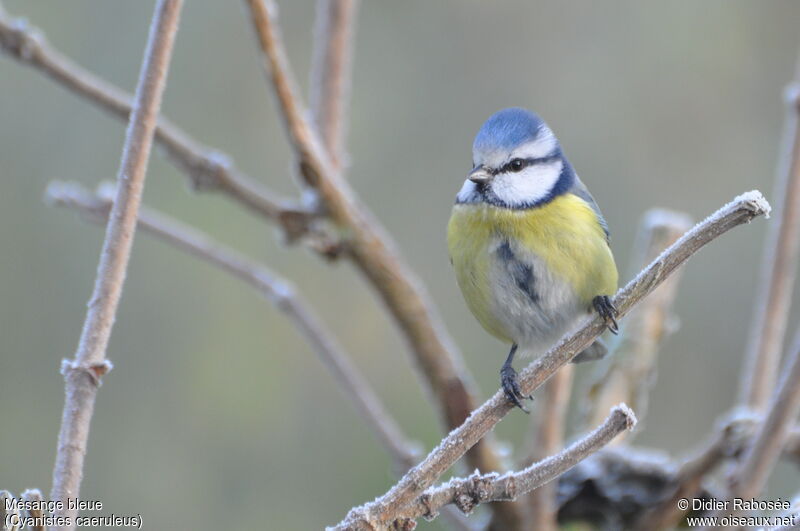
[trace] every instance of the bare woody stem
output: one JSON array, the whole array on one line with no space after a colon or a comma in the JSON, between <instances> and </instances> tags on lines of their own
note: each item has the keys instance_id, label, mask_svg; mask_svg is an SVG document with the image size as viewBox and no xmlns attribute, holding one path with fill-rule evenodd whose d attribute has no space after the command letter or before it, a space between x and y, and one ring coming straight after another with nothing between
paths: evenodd
<instances>
[{"instance_id":1,"label":"bare woody stem","mask_svg":"<svg viewBox=\"0 0 800 531\"><path fill-rule=\"evenodd\" d=\"M307 185L317 190L332 219L349 237L346 247L353 262L371 282L400 326L411 347L418 371L433 396L448 429L458 426L474 407L472 381L454 344L441 325L441 320L419 281L395 250L395 245L386 231L359 200L349 185L334 168L315 131L306 119L274 17L275 7L272 1L246 0L265 61L266 69L279 104L290 140L300 161L301 172ZM470 457L472 465L482 470L496 470L500 468L499 458L483 443Z\"/></svg>"},{"instance_id":2,"label":"bare woody stem","mask_svg":"<svg viewBox=\"0 0 800 531\"><path fill-rule=\"evenodd\" d=\"M495 473L452 479L447 484L426 490L417 500L401 509L396 516L397 520L415 519L420 517L433 518L444 505L454 504L467 515L479 504L497 501L509 501L546 484L559 476L593 453L607 444L618 434L635 426L637 417L626 405L622 404L613 408L605 422L594 430L559 453L546 458L518 472L512 472L501 475ZM345 524L344 529L361 529L357 526L352 528Z\"/></svg>"},{"instance_id":3,"label":"bare woody stem","mask_svg":"<svg viewBox=\"0 0 800 531\"><path fill-rule=\"evenodd\" d=\"M291 237L305 230L306 216L285 201L277 198L253 180L240 172L227 155L204 146L166 118L161 117L155 131L155 141L163 147L170 161L179 169L187 174L193 187L198 190L213 190L222 192L254 212L266 218L280 223ZM43 73L75 94L122 120L128 120L132 107L132 97L129 93L86 70L51 46L40 32L21 19L12 19L0 9L0 47L5 53Z\"/></svg>"},{"instance_id":4,"label":"bare woody stem","mask_svg":"<svg viewBox=\"0 0 800 531\"><path fill-rule=\"evenodd\" d=\"M389 414L378 397L336 340L307 303L298 295L293 285L264 267L213 240L204 234L160 213L141 207L137 227L178 248L217 267L253 287L285 314L311 346L332 374L376 436L392 457L398 469L404 471L411 467L417 459L412 445ZM95 195L76 184L53 182L47 189L46 198L50 203L76 209L90 221L96 223L105 223L111 206L111 200L102 193Z\"/></svg>"},{"instance_id":5,"label":"bare woody stem","mask_svg":"<svg viewBox=\"0 0 800 531\"><path fill-rule=\"evenodd\" d=\"M777 172L775 191L777 220L770 225L764 251L760 278L755 296L755 310L749 335L744 368L741 374L740 392L742 401L751 408L764 410L775 386L786 330L800 247L800 77L787 88L787 110L781 158Z\"/></svg>"},{"instance_id":6,"label":"bare woody stem","mask_svg":"<svg viewBox=\"0 0 800 531\"><path fill-rule=\"evenodd\" d=\"M681 465L674 480L675 488L670 495L641 515L633 527L637 529L648 530L673 529L677 527L680 521L689 511L680 509L679 501L683 498L690 499L696 497L701 490L703 481L725 458L729 458L736 454L745 443L752 438L752 426L754 419L737 419L725 423L712 436L710 441L699 451Z\"/></svg>"},{"instance_id":7,"label":"bare woody stem","mask_svg":"<svg viewBox=\"0 0 800 531\"><path fill-rule=\"evenodd\" d=\"M568 412L574 374L574 366L566 365L558 370L544 385L542 396L537 407L536 431L534 437L535 445L533 457L529 462L535 462L557 453L563 446L566 429L566 417ZM558 506L556 497L557 483L549 483L531 491L528 498L531 520L529 528L541 531L557 531L559 528L557 520Z\"/></svg>"},{"instance_id":8,"label":"bare woody stem","mask_svg":"<svg viewBox=\"0 0 800 531\"><path fill-rule=\"evenodd\" d=\"M681 270L678 270L633 311L624 324L620 341L607 366L589 388L585 401L588 412L586 422L588 426L595 425L603 419L609 407L620 402L630 404L640 418L644 418L647 412L648 392L654 381L654 374L660 343L668 333L672 306L681 277ZM651 209L643 216L634 247L632 271L638 271L649 263L687 231L694 224L687 214L660 209ZM629 433L615 439L614 444L618 444L629 439Z\"/></svg>"},{"instance_id":9,"label":"bare woody stem","mask_svg":"<svg viewBox=\"0 0 800 531\"><path fill-rule=\"evenodd\" d=\"M105 356L123 285L128 264L148 161L176 33L182 0L159 0L156 6L137 87L134 108L127 131L117 181L116 197L110 213L100 257L95 285L78 347L73 360L65 360L61 368L66 380L65 389L66 397L53 476L51 499L66 502L67 498L78 498L91 418L101 376L110 368ZM64 509L56 514L70 518L72 523L65 528L73 529L77 512L65 503Z\"/></svg>"},{"instance_id":10,"label":"bare woody stem","mask_svg":"<svg viewBox=\"0 0 800 531\"><path fill-rule=\"evenodd\" d=\"M383 496L352 511L346 521L384 524L394 519L394 515L414 500L499 422L512 408L500 389L495 395L472 413L465 423L454 430L440 442L421 463L416 466ZM614 301L621 317L627 314L631 308L663 282L682 264L702 247L731 229L769 212L770 206L759 192L753 191L739 196L690 230L616 294ZM559 343L520 373L519 382L523 393L529 394L542 385L557 370L593 341L605 328L599 316L589 320L576 331L566 335Z\"/></svg>"},{"instance_id":11,"label":"bare woody stem","mask_svg":"<svg viewBox=\"0 0 800 531\"><path fill-rule=\"evenodd\" d=\"M21 499L26 502L31 503L37 503L41 504L43 497L41 493L38 489L31 489L24 491L21 495ZM40 522L44 522L45 513L42 509L38 508L27 511L30 517L35 518ZM33 531L45 531L45 525L37 525L35 524L27 528Z\"/></svg>"},{"instance_id":12,"label":"bare woody stem","mask_svg":"<svg viewBox=\"0 0 800 531\"><path fill-rule=\"evenodd\" d=\"M314 123L333 165L337 170L341 168L346 157L344 149L351 78L353 37L358 0L317 0L314 49L311 73L311 88L309 101Z\"/></svg>"},{"instance_id":13,"label":"bare woody stem","mask_svg":"<svg viewBox=\"0 0 800 531\"><path fill-rule=\"evenodd\" d=\"M800 333L798 333L784 369L780 383L771 400L766 418L760 423L753 442L746 449L743 458L731 477L729 498L750 498L759 494L762 490L785 446L800 412L800 338Z\"/></svg>"}]
</instances>

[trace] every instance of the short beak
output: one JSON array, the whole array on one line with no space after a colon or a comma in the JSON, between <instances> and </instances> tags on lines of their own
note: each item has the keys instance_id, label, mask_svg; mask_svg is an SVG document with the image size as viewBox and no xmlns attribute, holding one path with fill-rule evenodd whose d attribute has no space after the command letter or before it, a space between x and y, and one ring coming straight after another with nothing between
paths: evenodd
<instances>
[{"instance_id":1,"label":"short beak","mask_svg":"<svg viewBox=\"0 0 800 531\"><path fill-rule=\"evenodd\" d=\"M468 175L469 180L476 184L482 184L486 183L491 180L492 176L483 166L478 166L471 171Z\"/></svg>"}]
</instances>

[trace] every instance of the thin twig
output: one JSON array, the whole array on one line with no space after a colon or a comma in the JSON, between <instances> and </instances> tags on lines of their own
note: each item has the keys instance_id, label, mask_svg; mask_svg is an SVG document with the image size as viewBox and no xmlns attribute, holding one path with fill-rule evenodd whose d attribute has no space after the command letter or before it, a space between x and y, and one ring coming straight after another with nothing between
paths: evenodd
<instances>
[{"instance_id":1,"label":"thin twig","mask_svg":"<svg viewBox=\"0 0 800 531\"><path fill-rule=\"evenodd\" d=\"M33 531L45 531L46 528L43 522L45 521L45 512L39 507L43 501L43 497L41 493L38 489L31 489L24 491L21 495L22 502L30 503L32 507L38 507L28 510L28 515L34 519L33 523L25 527Z\"/></svg>"},{"instance_id":2,"label":"thin twig","mask_svg":"<svg viewBox=\"0 0 800 531\"><path fill-rule=\"evenodd\" d=\"M74 529L77 510L67 503L68 498L78 498L91 419L100 379L111 367L105 356L122 289L135 231L136 220L157 119L176 33L182 0L160 0L156 5L136 92L135 102L128 127L117 179L116 195L107 226L95 283L79 344L73 360L66 360L61 364L65 379L66 397L53 476L52 500L61 500L65 507L55 515L70 518L64 529Z\"/></svg>"},{"instance_id":3,"label":"thin twig","mask_svg":"<svg viewBox=\"0 0 800 531\"><path fill-rule=\"evenodd\" d=\"M735 418L727 420L712 436L710 442L681 465L673 482L675 486L670 495L651 508L639 517L634 528L644 530L674 529L689 511L680 509L679 500L698 498L704 479L727 458L731 458L740 453L742 448L751 440L756 419L751 416L746 418Z\"/></svg>"},{"instance_id":4,"label":"thin twig","mask_svg":"<svg viewBox=\"0 0 800 531\"><path fill-rule=\"evenodd\" d=\"M736 498L749 499L760 494L770 474L774 468L787 442L793 426L800 414L800 340L800 333L797 334L791 353L786 361L780 383L771 400L766 418L760 423L753 442L746 449L741 462L729 479L730 486L729 499Z\"/></svg>"},{"instance_id":5,"label":"thin twig","mask_svg":"<svg viewBox=\"0 0 800 531\"><path fill-rule=\"evenodd\" d=\"M301 172L307 185L317 190L331 217L350 237L346 246L350 257L382 297L386 305L399 324L412 349L417 368L434 398L446 426L451 429L461 424L475 405L472 381L457 350L441 324L441 320L422 285L396 251L390 236L357 197L349 185L334 168L316 133L307 120L274 18L276 10L274 3L268 0L246 0L248 5L269 76L292 144L300 161ZM487 444L482 444L469 454L471 465L484 471L501 469L500 459Z\"/></svg>"},{"instance_id":6,"label":"thin twig","mask_svg":"<svg viewBox=\"0 0 800 531\"><path fill-rule=\"evenodd\" d=\"M587 393L587 412L585 426L592 426L601 421L609 407L620 402L631 404L641 420L646 416L648 393L654 382L658 350L661 342L670 330L672 304L675 298L682 271L679 269L630 314L623 328L621 340L612 356L598 364L598 374ZM642 219L634 248L632 264L634 272L643 268L674 242L692 226L691 218L683 213L653 208L647 212ZM626 433L616 439L613 444L619 444L629 439L631 435Z\"/></svg>"},{"instance_id":7,"label":"thin twig","mask_svg":"<svg viewBox=\"0 0 800 531\"><path fill-rule=\"evenodd\" d=\"M467 478L454 478L444 485L426 490L417 500L401 509L396 515L396 520L405 521L423 517L430 519L435 517L439 509L448 504L455 504L464 514L470 514L478 504L499 501L510 501L553 480L605 445L621 432L632 429L636 423L636 416L625 404L612 408L607 420L593 431L564 450L518 472L510 472L502 475L495 473L481 475L475 474ZM375 529L360 522L350 523L345 522L343 528L357 530L368 530Z\"/></svg>"},{"instance_id":8,"label":"thin twig","mask_svg":"<svg viewBox=\"0 0 800 531\"><path fill-rule=\"evenodd\" d=\"M8 491L0 490L0 531L16 531L16 527L15 523L17 518L21 516L18 511L16 503L13 503L7 511L6 506L7 500L14 501L13 495Z\"/></svg>"},{"instance_id":9,"label":"thin twig","mask_svg":"<svg viewBox=\"0 0 800 531\"><path fill-rule=\"evenodd\" d=\"M797 426L793 428L788 437L784 453L787 457L795 461L800 466L800 427Z\"/></svg>"},{"instance_id":10,"label":"thin twig","mask_svg":"<svg viewBox=\"0 0 800 531\"><path fill-rule=\"evenodd\" d=\"M174 219L142 206L139 213L138 227L176 247L217 267L255 288L289 318L333 375L380 442L394 459L396 470L404 472L419 459L413 445L402 432L369 384L313 310L297 293L292 284L261 265L216 242L206 235ZM112 200L103 192L93 194L76 183L53 182L48 187L46 194L47 202L79 210L90 222L101 223L106 221Z\"/></svg>"},{"instance_id":11,"label":"thin twig","mask_svg":"<svg viewBox=\"0 0 800 531\"><path fill-rule=\"evenodd\" d=\"M345 141L351 81L353 38L358 0L317 0L315 34L309 100L314 124L335 169L340 170L346 160Z\"/></svg>"},{"instance_id":12,"label":"thin twig","mask_svg":"<svg viewBox=\"0 0 800 531\"><path fill-rule=\"evenodd\" d=\"M774 196L776 200L776 221L770 225L763 255L760 278L755 295L755 308L748 339L744 369L741 374L740 386L741 400L751 408L764 410L775 386L786 330L800 247L800 77L786 89L787 109L782 151L777 172ZM800 63L796 74L800 76Z\"/></svg>"},{"instance_id":13,"label":"thin twig","mask_svg":"<svg viewBox=\"0 0 800 531\"><path fill-rule=\"evenodd\" d=\"M533 463L555 454L562 449L566 432L566 418L574 373L574 366L570 364L559 369L545 384L537 409L539 414L535 422L536 432L533 438L535 442L534 452L528 463ZM559 528L557 520L558 506L556 498L557 490L557 484L552 482L535 489L529 494L528 503L532 519L529 528L541 531L555 531Z\"/></svg>"},{"instance_id":14,"label":"thin twig","mask_svg":"<svg viewBox=\"0 0 800 531\"><path fill-rule=\"evenodd\" d=\"M347 522L377 522L380 526L391 520L396 513L414 500L503 418L513 407L500 389L486 402L471 414L467 421L444 438L436 448L384 495L369 503L352 511L346 518ZM689 231L618 292L613 302L622 317L628 313L632 307L664 281L682 264L702 247L734 227L750 221L755 217L769 213L769 204L759 192L752 191L738 197ZM593 317L585 322L579 329L567 335L543 356L529 365L518 377L523 394L529 394L539 387L557 370L593 341L606 327L600 317Z\"/></svg>"},{"instance_id":15,"label":"thin twig","mask_svg":"<svg viewBox=\"0 0 800 531\"><path fill-rule=\"evenodd\" d=\"M155 141L163 148L171 162L188 176L193 188L197 190L213 190L222 192L258 214L281 224L289 238L296 238L307 230L310 214L285 200L279 199L261 185L239 171L227 155L204 146L166 118L161 117L155 132ZM23 64L31 66L49 77L75 94L120 119L128 121L132 106L132 95L83 68L51 46L40 31L32 27L23 19L13 19L0 9L0 49Z\"/></svg>"}]
</instances>

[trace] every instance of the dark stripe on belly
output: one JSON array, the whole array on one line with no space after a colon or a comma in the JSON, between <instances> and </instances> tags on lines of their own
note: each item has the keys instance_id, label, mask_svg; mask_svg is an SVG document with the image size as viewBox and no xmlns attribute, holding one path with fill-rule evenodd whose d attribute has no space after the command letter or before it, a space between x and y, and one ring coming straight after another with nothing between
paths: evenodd
<instances>
[{"instance_id":1,"label":"dark stripe on belly","mask_svg":"<svg viewBox=\"0 0 800 531\"><path fill-rule=\"evenodd\" d=\"M532 266L525 263L516 257L507 239L497 250L497 255L504 263L508 272L516 284L528 297L533 303L538 303L539 296L535 289L534 274Z\"/></svg>"}]
</instances>

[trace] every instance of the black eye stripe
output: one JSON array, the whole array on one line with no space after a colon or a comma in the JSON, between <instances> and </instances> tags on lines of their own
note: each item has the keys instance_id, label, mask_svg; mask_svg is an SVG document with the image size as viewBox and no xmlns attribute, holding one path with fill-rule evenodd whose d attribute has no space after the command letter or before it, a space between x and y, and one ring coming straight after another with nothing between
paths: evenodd
<instances>
[{"instance_id":1,"label":"black eye stripe","mask_svg":"<svg viewBox=\"0 0 800 531\"><path fill-rule=\"evenodd\" d=\"M551 155L546 157L518 159L514 159L501 167L490 172L494 175L501 173L515 173L521 171L525 168L533 165L549 163L560 159L560 155ZM513 166L518 162L522 162L522 166L518 168Z\"/></svg>"}]
</instances>

